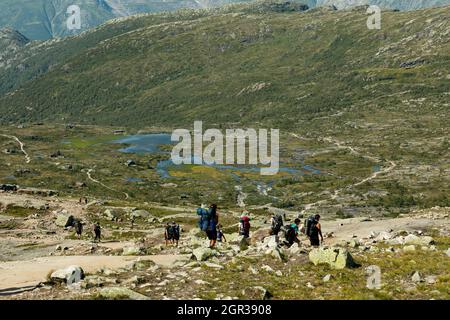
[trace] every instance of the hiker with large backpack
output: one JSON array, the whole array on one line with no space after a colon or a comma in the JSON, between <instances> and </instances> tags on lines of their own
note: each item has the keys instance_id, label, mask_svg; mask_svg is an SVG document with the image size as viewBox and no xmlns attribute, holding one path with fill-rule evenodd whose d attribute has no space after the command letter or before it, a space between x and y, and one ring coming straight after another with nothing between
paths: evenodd
<instances>
[{"instance_id":1,"label":"hiker with large backpack","mask_svg":"<svg viewBox=\"0 0 450 320\"><path fill-rule=\"evenodd\" d=\"M98 223L97 221L94 225L93 232L94 230L94 242L98 241L99 243L101 240L101 229L99 221Z\"/></svg>"},{"instance_id":2,"label":"hiker with large backpack","mask_svg":"<svg viewBox=\"0 0 450 320\"><path fill-rule=\"evenodd\" d=\"M216 244L217 240L217 230L216 230L219 219L217 211L217 204L211 204L208 210L205 205L203 205L197 209L197 213L200 217L198 224L201 231L205 232L210 242L210 248L214 248Z\"/></svg>"},{"instance_id":3,"label":"hiker with large backpack","mask_svg":"<svg viewBox=\"0 0 450 320\"><path fill-rule=\"evenodd\" d=\"M169 243L173 244L173 239L174 239L172 226L168 223L167 222L165 229L165 243L167 247Z\"/></svg>"},{"instance_id":4,"label":"hiker with large backpack","mask_svg":"<svg viewBox=\"0 0 450 320\"><path fill-rule=\"evenodd\" d=\"M317 215L311 216L305 221L305 234L309 237L311 245L312 246L320 246L320 243L323 242L323 237L321 229L321 226L319 222L320 218L320 214L315 214ZM319 240L319 235L321 239Z\"/></svg>"},{"instance_id":5,"label":"hiker with large backpack","mask_svg":"<svg viewBox=\"0 0 450 320\"><path fill-rule=\"evenodd\" d=\"M215 247L217 240L217 227L219 220L218 214L217 211L217 205L215 204L211 204L208 211L209 222L208 227L206 231L207 236L210 241L210 246L209 246L211 249Z\"/></svg>"},{"instance_id":6,"label":"hiker with large backpack","mask_svg":"<svg viewBox=\"0 0 450 320\"><path fill-rule=\"evenodd\" d=\"M76 219L74 223L74 225L77 237L80 239L81 239L82 232L83 228L82 222L80 220Z\"/></svg>"},{"instance_id":7,"label":"hiker with large backpack","mask_svg":"<svg viewBox=\"0 0 450 320\"><path fill-rule=\"evenodd\" d=\"M293 245L294 241L296 243L300 243L300 240L298 239L300 220L299 218L295 219L294 223L285 226L285 238L287 243L289 247Z\"/></svg>"},{"instance_id":8,"label":"hiker with large backpack","mask_svg":"<svg viewBox=\"0 0 450 320\"><path fill-rule=\"evenodd\" d=\"M281 229L283 225L283 216L280 214L275 214L271 219L271 235L273 235L277 236Z\"/></svg>"},{"instance_id":9,"label":"hiker with large backpack","mask_svg":"<svg viewBox=\"0 0 450 320\"><path fill-rule=\"evenodd\" d=\"M180 226L174 221L171 226L172 230L172 235L173 243L174 241L177 248L178 246L178 242L180 238Z\"/></svg>"},{"instance_id":10,"label":"hiker with large backpack","mask_svg":"<svg viewBox=\"0 0 450 320\"><path fill-rule=\"evenodd\" d=\"M210 221L209 211L206 206L207 205L202 204L197 210L197 214L199 217L198 225L201 231L206 232L209 226L209 219Z\"/></svg>"},{"instance_id":11,"label":"hiker with large backpack","mask_svg":"<svg viewBox=\"0 0 450 320\"><path fill-rule=\"evenodd\" d=\"M244 212L242 216L240 217L239 230L239 235L244 236L244 238L248 238L249 237L250 227L251 227L250 223L250 219L248 215L248 212Z\"/></svg>"}]
</instances>

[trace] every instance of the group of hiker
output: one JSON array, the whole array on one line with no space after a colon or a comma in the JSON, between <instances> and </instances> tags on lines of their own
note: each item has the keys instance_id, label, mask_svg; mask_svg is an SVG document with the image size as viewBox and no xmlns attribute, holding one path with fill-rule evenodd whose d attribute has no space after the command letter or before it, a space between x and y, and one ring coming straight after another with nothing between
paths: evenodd
<instances>
[{"instance_id":1,"label":"group of hiker","mask_svg":"<svg viewBox=\"0 0 450 320\"><path fill-rule=\"evenodd\" d=\"M296 243L300 243L299 234L303 233L309 238L311 246L319 246L323 242L323 238L320 221L320 215L316 214L309 217L305 220L303 226L299 217L292 223L285 225L284 224L285 217L281 214L275 214L271 219L271 230L270 234L278 237L279 231L283 231L285 239L284 244L289 247ZM201 231L205 232L206 235L210 242L208 247L214 248L217 242L226 241L222 226L219 222L219 216L216 203L209 206L203 205L197 209L197 214L200 218L198 224ZM245 210L239 219L239 235L245 238L250 238L250 229L251 227L249 213ZM178 245L179 232L177 234L177 243Z\"/></svg>"},{"instance_id":2,"label":"group of hiker","mask_svg":"<svg viewBox=\"0 0 450 320\"><path fill-rule=\"evenodd\" d=\"M83 229L83 224L81 220L77 219L72 216L70 216L64 228L73 227L76 235L80 240L82 235ZM92 229L93 230L94 242L100 242L101 240L101 231L100 222L95 222Z\"/></svg>"},{"instance_id":3,"label":"group of hiker","mask_svg":"<svg viewBox=\"0 0 450 320\"><path fill-rule=\"evenodd\" d=\"M170 223L167 223L165 230L165 241L167 247L169 243L178 246L178 242L180 237L180 226L174 221Z\"/></svg>"},{"instance_id":4,"label":"group of hiker","mask_svg":"<svg viewBox=\"0 0 450 320\"><path fill-rule=\"evenodd\" d=\"M303 225L301 225L301 220L298 218L295 219L293 223L283 226L283 217L281 214L277 214L272 217L271 222L271 234L277 236L278 236L279 232L283 229L285 236L286 245L291 246L295 243L300 243L299 234L302 233L306 235L309 238L311 246L320 246L321 243L323 243L323 237L320 222L320 214L312 215L306 219Z\"/></svg>"}]
</instances>

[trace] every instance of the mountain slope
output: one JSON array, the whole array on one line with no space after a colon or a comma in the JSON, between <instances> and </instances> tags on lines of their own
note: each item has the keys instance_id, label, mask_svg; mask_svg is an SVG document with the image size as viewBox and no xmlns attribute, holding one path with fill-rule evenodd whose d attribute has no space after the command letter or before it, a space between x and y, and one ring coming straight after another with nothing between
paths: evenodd
<instances>
[{"instance_id":1,"label":"mountain slope","mask_svg":"<svg viewBox=\"0 0 450 320\"><path fill-rule=\"evenodd\" d=\"M254 0L1 0L0 5L0 28L7 27L17 30L29 38L35 40L44 40L56 37L62 37L79 33L101 24L110 19L142 13L152 13L166 11L173 11L185 8L211 8L239 2L250 2ZM345 9L356 5L371 4L379 5L384 8L404 10L413 10L450 4L450 0L292 0L288 2L297 2L308 5L309 8L334 5L339 9ZM81 19L82 25L80 30L68 30L66 24L68 16L66 12L69 5L78 5L81 10Z\"/></svg>"},{"instance_id":2,"label":"mountain slope","mask_svg":"<svg viewBox=\"0 0 450 320\"><path fill-rule=\"evenodd\" d=\"M10 61L16 55L24 48L27 43L29 43L29 39L28 39L20 33L16 31L11 29L6 28L4 29L0 29L0 70L7 65Z\"/></svg>"},{"instance_id":3,"label":"mountain slope","mask_svg":"<svg viewBox=\"0 0 450 320\"><path fill-rule=\"evenodd\" d=\"M400 113L403 100L429 98L429 104L421 111L425 114L436 108L443 111L448 100L448 71L450 46L449 7L409 12L388 12L384 14L383 30L368 30L365 26L367 17L364 10L342 11L317 10L313 11L285 13L250 11L249 6L237 6L233 12L217 11L213 13L158 15L128 19L105 25L83 36L54 43L49 50L56 58L52 60L53 65L47 70L35 66L36 70L44 70L42 75L33 74L36 79L22 83L20 89L8 93L0 99L1 121L67 121L134 126L159 125L186 125L202 119L210 123L241 122L245 124L263 123L283 127L295 127L298 121L321 115L328 115L376 101L383 111L395 107ZM84 43L85 47L66 55L67 50Z\"/></svg>"},{"instance_id":4,"label":"mountain slope","mask_svg":"<svg viewBox=\"0 0 450 320\"><path fill-rule=\"evenodd\" d=\"M177 10L183 8L198 8L211 7L236 2L239 0L121 0L2 0L0 3L0 28L5 27L9 27L18 30L29 38L36 40L44 40L56 37L61 37L76 34L89 29L103 23L109 19L141 13L145 13ZM67 8L71 5L78 5L81 10L81 21L82 25L80 30L68 30L66 23L68 17Z\"/></svg>"},{"instance_id":5,"label":"mountain slope","mask_svg":"<svg viewBox=\"0 0 450 320\"><path fill-rule=\"evenodd\" d=\"M435 7L448 5L450 4L450 0L314 0L316 4L310 4L315 6L334 5L338 9L344 9L356 6L363 5L377 5L383 8L392 9L396 9L404 11Z\"/></svg>"}]
</instances>

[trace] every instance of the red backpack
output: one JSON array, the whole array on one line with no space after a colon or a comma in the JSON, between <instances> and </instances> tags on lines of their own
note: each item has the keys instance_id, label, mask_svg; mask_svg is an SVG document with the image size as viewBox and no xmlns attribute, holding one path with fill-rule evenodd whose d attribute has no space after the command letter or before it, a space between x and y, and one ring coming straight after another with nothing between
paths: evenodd
<instances>
[{"instance_id":1,"label":"red backpack","mask_svg":"<svg viewBox=\"0 0 450 320\"><path fill-rule=\"evenodd\" d=\"M250 218L247 216L242 216L240 220L240 221L242 225L243 230L248 231L250 228Z\"/></svg>"}]
</instances>

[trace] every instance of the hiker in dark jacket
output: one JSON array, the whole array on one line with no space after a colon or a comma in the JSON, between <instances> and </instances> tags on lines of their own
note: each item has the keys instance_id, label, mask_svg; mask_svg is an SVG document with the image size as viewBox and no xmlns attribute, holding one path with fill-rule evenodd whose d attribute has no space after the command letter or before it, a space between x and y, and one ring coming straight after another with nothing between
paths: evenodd
<instances>
[{"instance_id":1,"label":"hiker in dark jacket","mask_svg":"<svg viewBox=\"0 0 450 320\"><path fill-rule=\"evenodd\" d=\"M77 237L80 239L82 234L83 226L80 220L75 220L74 225Z\"/></svg>"},{"instance_id":2,"label":"hiker in dark jacket","mask_svg":"<svg viewBox=\"0 0 450 320\"><path fill-rule=\"evenodd\" d=\"M97 221L94 225L93 229L94 233L94 242L98 241L99 243L101 240L101 229L99 221L98 223Z\"/></svg>"},{"instance_id":3,"label":"hiker in dark jacket","mask_svg":"<svg viewBox=\"0 0 450 320\"><path fill-rule=\"evenodd\" d=\"M220 242L227 242L227 241L224 234L222 229L222 225L220 224L218 224L217 227L217 241Z\"/></svg>"},{"instance_id":4,"label":"hiker in dark jacket","mask_svg":"<svg viewBox=\"0 0 450 320\"><path fill-rule=\"evenodd\" d=\"M210 241L210 248L214 248L216 244L217 240L217 225L219 221L219 219L217 211L217 205L215 204L211 204L208 211L209 215L209 220L208 227L206 231L207 236Z\"/></svg>"},{"instance_id":5,"label":"hiker in dark jacket","mask_svg":"<svg viewBox=\"0 0 450 320\"><path fill-rule=\"evenodd\" d=\"M311 246L320 246L321 241L323 244L323 237L321 227L319 220L320 220L320 215L318 214L317 213L314 217L314 221L311 227L310 236L309 235ZM319 239L319 235L320 237L320 242Z\"/></svg>"},{"instance_id":6,"label":"hiker in dark jacket","mask_svg":"<svg viewBox=\"0 0 450 320\"><path fill-rule=\"evenodd\" d=\"M239 234L240 235L245 237L243 238L249 238L250 227L251 227L250 223L250 219L247 211L244 211L242 216L240 217Z\"/></svg>"},{"instance_id":7,"label":"hiker in dark jacket","mask_svg":"<svg viewBox=\"0 0 450 320\"><path fill-rule=\"evenodd\" d=\"M174 221L173 220L172 224L173 242L175 243L176 247L178 247L178 243L180 238L180 226Z\"/></svg>"},{"instance_id":8,"label":"hiker in dark jacket","mask_svg":"<svg viewBox=\"0 0 450 320\"><path fill-rule=\"evenodd\" d=\"M278 234L283 226L283 216L280 214L275 214L271 219L271 230L270 234L273 235L278 236Z\"/></svg>"},{"instance_id":9,"label":"hiker in dark jacket","mask_svg":"<svg viewBox=\"0 0 450 320\"><path fill-rule=\"evenodd\" d=\"M167 222L165 229L165 243L167 247L169 243L172 244L173 244L173 235L172 226L168 223Z\"/></svg>"},{"instance_id":10,"label":"hiker in dark jacket","mask_svg":"<svg viewBox=\"0 0 450 320\"><path fill-rule=\"evenodd\" d=\"M295 243L300 243L300 240L298 239L300 220L299 218L295 219L294 223L290 224L287 228L287 230L285 234L286 240L289 247L293 245Z\"/></svg>"}]
</instances>

